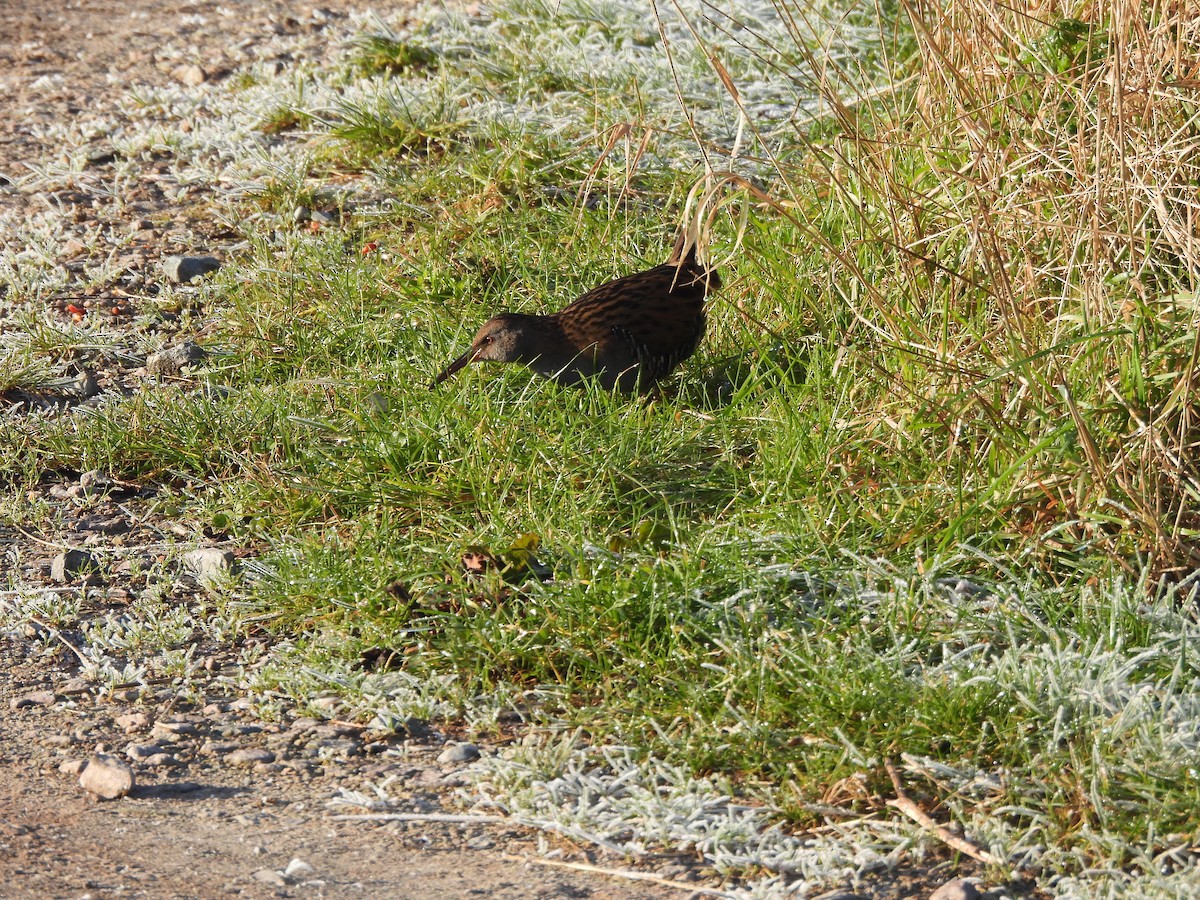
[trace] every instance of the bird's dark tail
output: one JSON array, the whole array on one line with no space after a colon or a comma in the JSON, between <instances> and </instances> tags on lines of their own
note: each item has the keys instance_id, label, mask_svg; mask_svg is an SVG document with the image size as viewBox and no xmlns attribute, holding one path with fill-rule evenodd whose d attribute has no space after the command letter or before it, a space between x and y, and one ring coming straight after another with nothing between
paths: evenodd
<instances>
[{"instance_id":1,"label":"bird's dark tail","mask_svg":"<svg viewBox=\"0 0 1200 900\"><path fill-rule=\"evenodd\" d=\"M678 233L668 264L679 268L680 278L687 284L705 283L705 293L720 289L721 279L715 267L701 264L698 257L699 238L688 228L683 228Z\"/></svg>"},{"instance_id":2,"label":"bird's dark tail","mask_svg":"<svg viewBox=\"0 0 1200 900\"><path fill-rule=\"evenodd\" d=\"M672 265L687 265L692 268L697 265L697 241L694 235L690 234L690 229L682 228L677 235L674 246L667 262Z\"/></svg>"}]
</instances>

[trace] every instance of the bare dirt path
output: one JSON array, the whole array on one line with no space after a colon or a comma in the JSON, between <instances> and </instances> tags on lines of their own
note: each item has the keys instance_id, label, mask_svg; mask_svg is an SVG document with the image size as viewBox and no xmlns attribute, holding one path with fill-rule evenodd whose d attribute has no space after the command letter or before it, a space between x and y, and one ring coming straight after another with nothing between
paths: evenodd
<instances>
[{"instance_id":1,"label":"bare dirt path","mask_svg":"<svg viewBox=\"0 0 1200 900\"><path fill-rule=\"evenodd\" d=\"M416 810L440 810L453 788L453 767L435 762L445 736L432 732L410 740L385 758L355 728L307 720L265 724L244 710L219 674L232 648L207 648L215 663L202 697L183 703L169 689L98 693L95 686L75 680L80 662L57 634L35 630L0 636L0 898L410 897L593 898L688 896L684 891L535 864L537 835L525 829L475 825L343 822L334 820L326 803L338 788L357 789L391 777ZM57 135L79 115L117 114L117 99L138 86L227 77L248 59L269 57L272 39L303 31L318 35L351 8L342 0L327 0L320 7L271 0L206 2L146 0L8 0L0 13L0 212L21 217L75 202L75 221L109 235L127 235L136 225L93 214L87 196L22 189L23 176L67 155ZM137 765L138 785L128 798L98 802L80 789L74 768L100 745L124 758L132 745L157 745L171 760L161 766ZM0 512L0 571L0 589L11 583L50 585L48 559L62 545L63 533L34 534L5 524ZM219 243L220 233L203 234L204 222L189 221L188 239L146 228L148 251L130 255L129 270L149 269L177 243ZM140 517L137 496L87 510L123 520L131 535L165 532L171 524ZM135 590L112 579L84 597L84 615L128 602ZM154 192L127 200L129 217L163 212L169 201ZM65 500L76 475L64 472L62 484L47 483L39 500ZM270 752L274 761L233 762L237 749ZM14 312L0 288L0 329ZM565 858L587 861L585 851L564 845ZM99 373L102 385L122 379L119 369ZM52 303L37 314L66 315Z\"/></svg>"}]
</instances>

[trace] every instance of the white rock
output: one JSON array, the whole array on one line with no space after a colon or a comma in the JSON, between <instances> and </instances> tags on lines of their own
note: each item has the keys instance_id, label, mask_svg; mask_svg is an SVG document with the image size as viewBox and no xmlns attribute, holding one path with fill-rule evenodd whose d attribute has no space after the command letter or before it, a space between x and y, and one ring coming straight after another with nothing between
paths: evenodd
<instances>
[{"instance_id":1,"label":"white rock","mask_svg":"<svg viewBox=\"0 0 1200 900\"><path fill-rule=\"evenodd\" d=\"M186 553L184 559L185 566L194 576L199 583L210 586L231 575L236 569L236 559L230 551L214 548L200 548Z\"/></svg>"},{"instance_id":2,"label":"white rock","mask_svg":"<svg viewBox=\"0 0 1200 900\"><path fill-rule=\"evenodd\" d=\"M312 866L297 858L293 858L288 864L283 872L284 876L290 879L299 878L315 871Z\"/></svg>"},{"instance_id":3,"label":"white rock","mask_svg":"<svg viewBox=\"0 0 1200 900\"><path fill-rule=\"evenodd\" d=\"M80 785L91 793L103 799L115 799L127 795L134 786L134 771L125 763L116 757L103 753L96 753L89 759L80 776Z\"/></svg>"}]
</instances>

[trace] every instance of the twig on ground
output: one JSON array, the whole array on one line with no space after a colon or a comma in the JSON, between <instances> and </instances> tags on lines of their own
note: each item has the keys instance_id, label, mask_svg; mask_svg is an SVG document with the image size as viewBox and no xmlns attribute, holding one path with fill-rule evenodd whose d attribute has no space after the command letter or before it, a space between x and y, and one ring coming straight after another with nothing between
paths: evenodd
<instances>
[{"instance_id":1,"label":"twig on ground","mask_svg":"<svg viewBox=\"0 0 1200 900\"><path fill-rule=\"evenodd\" d=\"M728 892L712 888L698 886L694 884L669 880L649 873L643 873L630 870L620 870L604 868L589 864L534 857L527 857L504 853L500 855L505 859L550 867L563 868L637 881L644 881L680 890L689 891L696 895L728 898L735 896Z\"/></svg>"},{"instance_id":2,"label":"twig on ground","mask_svg":"<svg viewBox=\"0 0 1200 900\"><path fill-rule=\"evenodd\" d=\"M433 813L369 813L365 814L345 814L333 816L334 821L404 821L455 824L502 824L525 827L538 831L555 833L572 840L593 844L618 856L638 856L645 855L633 848L619 846L597 835L555 823L528 819L518 816L499 816Z\"/></svg>"},{"instance_id":3,"label":"twig on ground","mask_svg":"<svg viewBox=\"0 0 1200 900\"><path fill-rule=\"evenodd\" d=\"M907 794L903 787L898 773L892 759L885 759L884 764L896 792L896 799L886 801L887 805L896 808L915 821L918 825L934 834L937 838L950 847L978 861L991 865L998 865L1004 862L993 854L967 839L955 834L947 828L939 824L920 808Z\"/></svg>"},{"instance_id":4,"label":"twig on ground","mask_svg":"<svg viewBox=\"0 0 1200 900\"><path fill-rule=\"evenodd\" d=\"M29 621L45 630L62 643L75 655L85 669L94 665L93 661L84 656L82 652L73 644L69 641L55 628L47 624L37 617L30 616Z\"/></svg>"},{"instance_id":5,"label":"twig on ground","mask_svg":"<svg viewBox=\"0 0 1200 900\"><path fill-rule=\"evenodd\" d=\"M460 814L428 813L371 813L369 814L341 814L330 817L336 821L374 821L421 822L452 824L499 824L512 823L511 819L499 816Z\"/></svg>"}]
</instances>

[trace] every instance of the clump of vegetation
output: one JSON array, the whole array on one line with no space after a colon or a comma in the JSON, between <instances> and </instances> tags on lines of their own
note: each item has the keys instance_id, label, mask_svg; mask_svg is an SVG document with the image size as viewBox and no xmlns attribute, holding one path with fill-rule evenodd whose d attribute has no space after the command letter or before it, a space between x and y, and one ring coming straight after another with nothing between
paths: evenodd
<instances>
[{"instance_id":1,"label":"clump of vegetation","mask_svg":"<svg viewBox=\"0 0 1200 900\"><path fill-rule=\"evenodd\" d=\"M830 242L835 252L825 272L839 300L815 322L824 334L847 334L846 351L863 359L862 375L879 389L858 403L875 408L871 429L895 459L922 460L920 480L954 485L958 493L936 527L940 547L962 540L1045 548L1049 567L1098 551L1133 572L1145 565L1184 576L1200 562L1194 499L1197 493L1195 368L1200 342L1195 299L1199 266L1192 222L1200 165L1191 149L1200 128L1196 104L1183 85L1185 61L1196 56L1194 27L1171 4L1151 4L1130 15L1044 21L967 2L916 20L916 81L879 102L831 105L842 133L830 142L811 145L801 172L779 171L803 209L792 216L798 242Z\"/></svg>"},{"instance_id":2,"label":"clump of vegetation","mask_svg":"<svg viewBox=\"0 0 1200 900\"><path fill-rule=\"evenodd\" d=\"M371 76L382 74L402 75L417 70L434 69L438 60L438 54L430 47L414 39L406 39L387 31L380 33L365 34L356 38L350 44L352 65L360 74Z\"/></svg>"}]
</instances>

